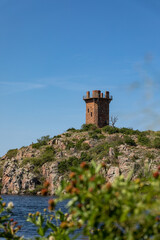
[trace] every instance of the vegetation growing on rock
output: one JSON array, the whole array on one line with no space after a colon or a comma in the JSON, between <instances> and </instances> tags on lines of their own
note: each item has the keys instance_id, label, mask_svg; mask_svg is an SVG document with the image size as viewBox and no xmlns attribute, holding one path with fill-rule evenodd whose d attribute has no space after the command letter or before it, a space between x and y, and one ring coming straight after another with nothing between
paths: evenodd
<instances>
[{"instance_id":1,"label":"vegetation growing on rock","mask_svg":"<svg viewBox=\"0 0 160 240\"><path fill-rule=\"evenodd\" d=\"M93 160L98 163L105 162L107 170L105 174L106 179L113 179L118 175L124 175L126 179L128 175L132 171L131 180L139 176L140 177L147 178L160 162L160 136L159 132L147 131L140 132L140 131L127 128L119 128L108 126L100 129L91 124L88 125L84 124L81 129L70 128L63 134L50 138L50 136L44 136L37 140L37 143L33 143L29 146L19 149L12 149L8 151L6 155L1 158L1 164L0 169L2 177L1 181L2 189L2 193L16 193L20 194L31 193L39 190L43 184L43 180L45 179L51 183L50 194L53 194L63 179L67 180L72 167L77 167L84 161L89 162ZM27 178L27 182L25 184L22 180L24 174Z\"/></svg>"}]
</instances>

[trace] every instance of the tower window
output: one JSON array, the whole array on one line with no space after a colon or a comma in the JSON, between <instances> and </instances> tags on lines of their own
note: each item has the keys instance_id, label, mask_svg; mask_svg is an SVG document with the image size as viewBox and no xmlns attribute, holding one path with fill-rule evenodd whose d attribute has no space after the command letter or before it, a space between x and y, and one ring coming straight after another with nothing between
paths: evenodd
<instances>
[{"instance_id":1,"label":"tower window","mask_svg":"<svg viewBox=\"0 0 160 240\"><path fill-rule=\"evenodd\" d=\"M88 109L88 114L89 112L89 107Z\"/></svg>"},{"instance_id":2,"label":"tower window","mask_svg":"<svg viewBox=\"0 0 160 240\"><path fill-rule=\"evenodd\" d=\"M91 118L92 116L92 111L91 113Z\"/></svg>"}]
</instances>

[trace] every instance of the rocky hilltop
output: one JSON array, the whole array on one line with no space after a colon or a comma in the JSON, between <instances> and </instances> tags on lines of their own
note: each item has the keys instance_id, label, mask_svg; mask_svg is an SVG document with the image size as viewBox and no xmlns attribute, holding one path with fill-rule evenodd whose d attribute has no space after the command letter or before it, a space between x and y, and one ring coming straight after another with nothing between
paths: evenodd
<instances>
[{"instance_id":1,"label":"rocky hilltop","mask_svg":"<svg viewBox=\"0 0 160 240\"><path fill-rule=\"evenodd\" d=\"M106 164L106 168L103 174L105 175L106 181L113 181L116 176L122 175L126 178L134 179L139 177L148 178L160 162L160 132L146 131L142 132L126 128L119 128L107 126L101 129L96 128L94 125L83 125L81 129L77 130L73 128L69 129L63 134L50 138L49 136L45 136L40 139L37 139L37 143L33 143L29 146L18 149L11 149L0 159L1 161L0 168L1 194L40 194L44 181L50 182L49 191L52 196L63 179L67 180L72 167L77 167L81 162L85 161L89 162L93 160L99 163L103 162Z\"/></svg>"}]
</instances>

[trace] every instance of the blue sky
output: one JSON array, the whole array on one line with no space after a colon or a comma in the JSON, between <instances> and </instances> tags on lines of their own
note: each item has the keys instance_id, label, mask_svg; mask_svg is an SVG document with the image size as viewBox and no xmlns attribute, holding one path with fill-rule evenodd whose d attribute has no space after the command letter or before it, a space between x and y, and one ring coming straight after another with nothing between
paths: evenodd
<instances>
[{"instance_id":1,"label":"blue sky","mask_svg":"<svg viewBox=\"0 0 160 240\"><path fill-rule=\"evenodd\" d=\"M79 1L71 0L13 0L0 0L0 110L1 114L0 123L0 156L10 149L27 145L44 135L49 135L53 136L62 132L71 127L80 128L85 121L85 104L82 99L86 91L97 89L104 91L109 90L113 98L110 108L110 115L118 116L117 127L130 127L143 130L148 129L159 130L160 114L159 102L160 48L160 15L160 0L153 0L83 0Z\"/></svg>"}]
</instances>

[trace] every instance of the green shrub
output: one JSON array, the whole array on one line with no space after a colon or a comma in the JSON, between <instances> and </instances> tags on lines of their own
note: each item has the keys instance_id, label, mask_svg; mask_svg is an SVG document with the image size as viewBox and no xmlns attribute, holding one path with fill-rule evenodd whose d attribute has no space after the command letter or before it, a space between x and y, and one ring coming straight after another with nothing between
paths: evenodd
<instances>
[{"instance_id":1,"label":"green shrub","mask_svg":"<svg viewBox=\"0 0 160 240\"><path fill-rule=\"evenodd\" d=\"M104 127L101 129L105 132L106 132L110 134L119 133L119 129L117 127L113 127L108 125Z\"/></svg>"},{"instance_id":2,"label":"green shrub","mask_svg":"<svg viewBox=\"0 0 160 240\"><path fill-rule=\"evenodd\" d=\"M101 134L102 132L102 130L98 128L94 130L94 133Z\"/></svg>"},{"instance_id":3,"label":"green shrub","mask_svg":"<svg viewBox=\"0 0 160 240\"><path fill-rule=\"evenodd\" d=\"M80 162L80 160L76 157L70 157L66 160L64 160L58 163L58 172L60 173L64 173L69 171L72 166L78 166Z\"/></svg>"},{"instance_id":4,"label":"green shrub","mask_svg":"<svg viewBox=\"0 0 160 240\"><path fill-rule=\"evenodd\" d=\"M155 132L155 135L158 137L160 137L160 131L156 131L158 132Z\"/></svg>"},{"instance_id":5,"label":"green shrub","mask_svg":"<svg viewBox=\"0 0 160 240\"><path fill-rule=\"evenodd\" d=\"M132 146L136 146L136 143L131 137L125 136L124 140L127 145Z\"/></svg>"},{"instance_id":6,"label":"green shrub","mask_svg":"<svg viewBox=\"0 0 160 240\"><path fill-rule=\"evenodd\" d=\"M41 144L42 145L46 145L49 140L51 139L49 135L45 136L43 136L39 139L37 139L37 142Z\"/></svg>"},{"instance_id":7,"label":"green shrub","mask_svg":"<svg viewBox=\"0 0 160 240\"><path fill-rule=\"evenodd\" d=\"M88 132L90 138L95 139L104 139L105 137L102 133L101 135L102 131L102 130L97 128L97 129L90 131L89 130L89 134Z\"/></svg>"},{"instance_id":8,"label":"green shrub","mask_svg":"<svg viewBox=\"0 0 160 240\"><path fill-rule=\"evenodd\" d=\"M41 158L43 162L50 162L56 160L54 159L55 155L55 151L53 147L46 147L45 151L42 153Z\"/></svg>"},{"instance_id":9,"label":"green shrub","mask_svg":"<svg viewBox=\"0 0 160 240\"><path fill-rule=\"evenodd\" d=\"M92 131L90 132L89 133L89 137L93 139L98 139L98 134L93 131Z\"/></svg>"},{"instance_id":10,"label":"green shrub","mask_svg":"<svg viewBox=\"0 0 160 240\"><path fill-rule=\"evenodd\" d=\"M11 158L16 156L18 152L18 149L10 149L7 153L7 155L6 153L7 158L11 159Z\"/></svg>"},{"instance_id":11,"label":"green shrub","mask_svg":"<svg viewBox=\"0 0 160 240\"><path fill-rule=\"evenodd\" d=\"M79 140L76 138L72 138L72 142L77 142Z\"/></svg>"},{"instance_id":12,"label":"green shrub","mask_svg":"<svg viewBox=\"0 0 160 240\"><path fill-rule=\"evenodd\" d=\"M74 128L70 128L66 130L69 131L73 132L78 131Z\"/></svg>"},{"instance_id":13,"label":"green shrub","mask_svg":"<svg viewBox=\"0 0 160 240\"><path fill-rule=\"evenodd\" d=\"M100 144L91 149L91 153L94 154L98 155L99 154L104 151L107 153L108 153L110 145L107 143L103 143L105 144Z\"/></svg>"},{"instance_id":14,"label":"green shrub","mask_svg":"<svg viewBox=\"0 0 160 240\"><path fill-rule=\"evenodd\" d=\"M53 161L55 160L54 156L55 158L55 151L53 147L47 147L44 151L39 157L25 158L24 158L22 162L22 166L27 164L28 163L32 164L36 167L41 167L44 163Z\"/></svg>"},{"instance_id":15,"label":"green shrub","mask_svg":"<svg viewBox=\"0 0 160 240\"><path fill-rule=\"evenodd\" d=\"M85 138L81 138L83 139L78 140L75 146L77 150L82 150L82 144L85 140Z\"/></svg>"},{"instance_id":16,"label":"green shrub","mask_svg":"<svg viewBox=\"0 0 160 240\"><path fill-rule=\"evenodd\" d=\"M86 131L93 130L97 129L97 126L93 124L84 124L81 126L81 130Z\"/></svg>"},{"instance_id":17,"label":"green shrub","mask_svg":"<svg viewBox=\"0 0 160 240\"><path fill-rule=\"evenodd\" d=\"M47 142L51 139L49 135L45 136L43 136L39 139L37 139L37 143L32 143L32 148L34 148L38 149L42 146L47 145Z\"/></svg>"},{"instance_id":18,"label":"green shrub","mask_svg":"<svg viewBox=\"0 0 160 240\"><path fill-rule=\"evenodd\" d=\"M74 148L75 146L75 144L73 142L69 141L67 141L66 144L66 149L69 150L70 148Z\"/></svg>"},{"instance_id":19,"label":"green shrub","mask_svg":"<svg viewBox=\"0 0 160 240\"><path fill-rule=\"evenodd\" d=\"M35 163L40 161L39 160L38 158L31 157L33 158L24 158L21 164L21 166L24 166L29 163L34 165L38 165Z\"/></svg>"},{"instance_id":20,"label":"green shrub","mask_svg":"<svg viewBox=\"0 0 160 240\"><path fill-rule=\"evenodd\" d=\"M83 152L82 151L81 156L82 157L78 158L74 156L64 160L58 163L58 172L60 173L64 173L70 171L72 167L77 167L79 166L81 162L86 161L88 162L91 161L92 157L85 152Z\"/></svg>"},{"instance_id":21,"label":"green shrub","mask_svg":"<svg viewBox=\"0 0 160 240\"><path fill-rule=\"evenodd\" d=\"M138 130L133 130L132 128L128 128L122 127L124 128L120 128L119 131L120 133L128 135L139 135L140 133L140 131Z\"/></svg>"},{"instance_id":22,"label":"green shrub","mask_svg":"<svg viewBox=\"0 0 160 240\"><path fill-rule=\"evenodd\" d=\"M86 150L90 149L90 145L87 143L82 143L81 148L81 150Z\"/></svg>"},{"instance_id":23,"label":"green shrub","mask_svg":"<svg viewBox=\"0 0 160 240\"><path fill-rule=\"evenodd\" d=\"M145 135L148 133L146 132L141 132L138 130L134 130L131 128L127 128L125 127L121 128L113 127L108 125L104 127L101 129L105 132L108 132L109 134L120 133L128 135L141 135L139 134L143 135Z\"/></svg>"},{"instance_id":24,"label":"green shrub","mask_svg":"<svg viewBox=\"0 0 160 240\"><path fill-rule=\"evenodd\" d=\"M70 133L66 133L65 136L67 137L71 137L71 134Z\"/></svg>"},{"instance_id":25,"label":"green shrub","mask_svg":"<svg viewBox=\"0 0 160 240\"><path fill-rule=\"evenodd\" d=\"M61 135L57 135L52 138L61 138Z\"/></svg>"},{"instance_id":26,"label":"green shrub","mask_svg":"<svg viewBox=\"0 0 160 240\"><path fill-rule=\"evenodd\" d=\"M32 143L32 148L39 149L42 145L39 143Z\"/></svg>"},{"instance_id":27,"label":"green shrub","mask_svg":"<svg viewBox=\"0 0 160 240\"><path fill-rule=\"evenodd\" d=\"M99 141L101 139L105 139L106 138L103 134L101 134L99 135L98 136Z\"/></svg>"},{"instance_id":28,"label":"green shrub","mask_svg":"<svg viewBox=\"0 0 160 240\"><path fill-rule=\"evenodd\" d=\"M156 137L153 142L154 149L155 148L160 149L160 138L158 137Z\"/></svg>"},{"instance_id":29,"label":"green shrub","mask_svg":"<svg viewBox=\"0 0 160 240\"><path fill-rule=\"evenodd\" d=\"M38 158L34 157L31 157L33 158L24 158L22 162L22 166L26 165L27 163L34 164L32 165L40 167L47 161L43 161L45 160L39 157Z\"/></svg>"},{"instance_id":30,"label":"green shrub","mask_svg":"<svg viewBox=\"0 0 160 240\"><path fill-rule=\"evenodd\" d=\"M147 152L145 155L146 157L150 159L154 159L155 157L156 156L152 153L151 152Z\"/></svg>"},{"instance_id":31,"label":"green shrub","mask_svg":"<svg viewBox=\"0 0 160 240\"><path fill-rule=\"evenodd\" d=\"M143 135L139 135L138 138L138 143L143 146L148 146L149 147L151 145L150 140L149 138Z\"/></svg>"},{"instance_id":32,"label":"green shrub","mask_svg":"<svg viewBox=\"0 0 160 240\"><path fill-rule=\"evenodd\" d=\"M116 160L120 154L120 153L117 147L114 147L114 149L115 156L114 156ZM116 163L118 163L117 160Z\"/></svg>"},{"instance_id":33,"label":"green shrub","mask_svg":"<svg viewBox=\"0 0 160 240\"><path fill-rule=\"evenodd\" d=\"M85 161L86 162L90 162L92 160L92 156L91 155L86 153L87 152L83 152L81 153L80 162L84 162Z\"/></svg>"}]
</instances>

